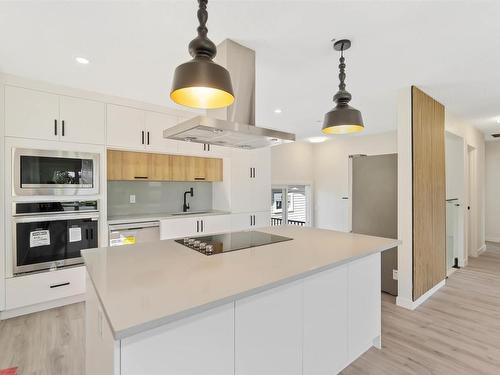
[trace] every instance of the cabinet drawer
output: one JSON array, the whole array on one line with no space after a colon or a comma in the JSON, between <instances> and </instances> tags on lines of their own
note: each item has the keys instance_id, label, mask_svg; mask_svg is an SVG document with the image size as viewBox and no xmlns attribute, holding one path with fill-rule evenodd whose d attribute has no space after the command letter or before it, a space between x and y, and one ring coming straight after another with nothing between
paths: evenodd
<instances>
[{"instance_id":1,"label":"cabinet drawer","mask_svg":"<svg viewBox=\"0 0 500 375\"><path fill-rule=\"evenodd\" d=\"M44 302L85 293L85 266L60 270L10 278L6 279L6 309L12 309Z\"/></svg>"}]
</instances>

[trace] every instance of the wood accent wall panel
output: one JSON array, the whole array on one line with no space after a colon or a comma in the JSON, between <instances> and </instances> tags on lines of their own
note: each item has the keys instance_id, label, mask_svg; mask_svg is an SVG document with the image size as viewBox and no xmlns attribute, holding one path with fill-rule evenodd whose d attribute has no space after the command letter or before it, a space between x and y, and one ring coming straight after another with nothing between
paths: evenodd
<instances>
[{"instance_id":1,"label":"wood accent wall panel","mask_svg":"<svg viewBox=\"0 0 500 375\"><path fill-rule=\"evenodd\" d=\"M445 174L445 151L444 106L417 88L412 86L412 144L413 166L413 300L416 300L446 277L446 210L445 201L446 197Z\"/></svg>"}]
</instances>

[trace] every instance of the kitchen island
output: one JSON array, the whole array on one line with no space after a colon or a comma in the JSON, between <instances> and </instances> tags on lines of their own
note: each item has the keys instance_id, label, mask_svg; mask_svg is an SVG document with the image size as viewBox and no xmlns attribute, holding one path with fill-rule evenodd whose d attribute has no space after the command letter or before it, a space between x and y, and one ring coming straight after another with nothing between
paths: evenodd
<instances>
[{"instance_id":1,"label":"kitchen island","mask_svg":"<svg viewBox=\"0 0 500 375\"><path fill-rule=\"evenodd\" d=\"M264 228L259 231L292 238L288 241L231 252L206 256L172 240L147 243L131 246L85 250L83 254L88 273L86 312L86 374L118 375L145 374L151 375L266 374L332 374L340 371L372 346L380 347L381 331L380 252L398 246L398 240L303 227L283 226Z\"/></svg>"}]
</instances>

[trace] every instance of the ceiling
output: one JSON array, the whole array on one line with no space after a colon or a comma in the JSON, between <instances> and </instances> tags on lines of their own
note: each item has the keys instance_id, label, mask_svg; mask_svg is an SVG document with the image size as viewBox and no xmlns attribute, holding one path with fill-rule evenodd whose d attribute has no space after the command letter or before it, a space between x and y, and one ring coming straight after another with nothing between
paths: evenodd
<instances>
[{"instance_id":1,"label":"ceiling","mask_svg":"<svg viewBox=\"0 0 500 375\"><path fill-rule=\"evenodd\" d=\"M331 99L338 86L338 54L332 49L331 38L350 38L354 44L346 53L347 73L347 88L353 95L352 105L362 111L366 128L364 134L388 131L396 128L396 100L398 90L413 84L418 86L441 102L457 116L472 123L487 133L500 131L500 74L500 52L498 48L500 2L419 2L248 1L209 1L208 35L216 44L228 37L257 51L257 77L256 108L257 125L295 132L299 138L320 135L322 117L332 106ZM20 1L0 3L0 71L85 89L176 107L168 98L174 67L188 59L187 45L195 35L197 1L187 0L154 2L82 1ZM73 59L82 55L92 62L81 66ZM273 112L278 108L282 110L281 115Z\"/></svg>"}]
</instances>

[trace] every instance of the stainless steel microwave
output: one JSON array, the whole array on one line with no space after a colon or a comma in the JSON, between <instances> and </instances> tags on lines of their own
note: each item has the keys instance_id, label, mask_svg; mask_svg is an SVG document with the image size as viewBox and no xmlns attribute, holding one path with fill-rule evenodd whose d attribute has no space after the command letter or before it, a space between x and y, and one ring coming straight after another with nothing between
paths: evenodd
<instances>
[{"instance_id":1,"label":"stainless steel microwave","mask_svg":"<svg viewBox=\"0 0 500 375\"><path fill-rule=\"evenodd\" d=\"M24 149L15 148L13 152L13 164L12 168L13 184L13 194L17 196L50 195L58 196L63 195L94 195L99 193L99 154L79 152Z\"/></svg>"}]
</instances>

